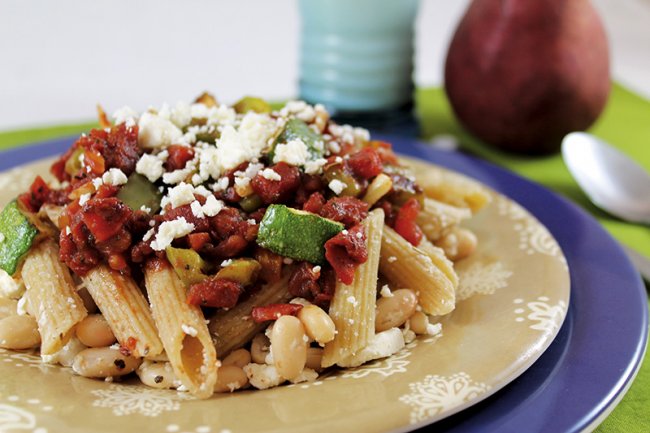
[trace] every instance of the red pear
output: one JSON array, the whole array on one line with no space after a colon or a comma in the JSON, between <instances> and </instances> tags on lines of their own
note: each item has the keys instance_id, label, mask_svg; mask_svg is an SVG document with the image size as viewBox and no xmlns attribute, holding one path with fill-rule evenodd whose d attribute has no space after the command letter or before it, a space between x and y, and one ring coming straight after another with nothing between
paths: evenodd
<instances>
[{"instance_id":1,"label":"red pear","mask_svg":"<svg viewBox=\"0 0 650 433\"><path fill-rule=\"evenodd\" d=\"M445 88L452 107L458 118L467 129L487 143L511 151L526 153L548 153L558 150L564 134L588 128L599 116L607 100L611 86L609 68L608 42L601 20L589 0L473 0L461 21L449 46L445 68Z\"/></svg>"}]
</instances>

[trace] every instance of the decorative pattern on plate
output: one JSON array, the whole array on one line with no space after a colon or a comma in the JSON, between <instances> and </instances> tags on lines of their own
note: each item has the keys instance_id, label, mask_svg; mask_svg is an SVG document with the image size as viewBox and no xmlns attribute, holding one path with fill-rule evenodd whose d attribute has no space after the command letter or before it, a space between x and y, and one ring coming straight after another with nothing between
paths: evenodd
<instances>
[{"instance_id":1,"label":"decorative pattern on plate","mask_svg":"<svg viewBox=\"0 0 650 433\"><path fill-rule=\"evenodd\" d=\"M410 361L406 359L411 355L411 351L408 349L404 349L397 354L390 357L375 361L365 365L352 369L344 370L344 372L337 377L359 379L374 374L387 377L397 373L403 373L407 371L406 368Z\"/></svg>"},{"instance_id":2,"label":"decorative pattern on plate","mask_svg":"<svg viewBox=\"0 0 650 433\"><path fill-rule=\"evenodd\" d=\"M471 377L465 372L459 372L448 377L436 375L428 375L421 381L409 384L410 393L400 396L398 400L412 407L410 415L410 423L412 424L434 416L444 411L464 404L476 398L490 389L490 385L472 381Z\"/></svg>"},{"instance_id":3,"label":"decorative pattern on plate","mask_svg":"<svg viewBox=\"0 0 650 433\"><path fill-rule=\"evenodd\" d=\"M464 266L464 263L460 263L457 269L459 277L459 286L456 294L457 300L461 301L469 298L474 295L479 294L485 295L492 294L497 290L508 286L508 279L512 276L513 272L505 268L502 262L498 261L488 263L480 261L473 261Z\"/></svg>"},{"instance_id":4,"label":"decorative pattern on plate","mask_svg":"<svg viewBox=\"0 0 650 433\"><path fill-rule=\"evenodd\" d=\"M526 212L524 208L518 204L508 200L501 195L497 201L498 211L500 215L506 217L515 222L513 227L519 234L519 248L527 254L531 255L535 253L545 254L550 256L564 258L558 245L545 227L540 224Z\"/></svg>"},{"instance_id":5,"label":"decorative pattern on plate","mask_svg":"<svg viewBox=\"0 0 650 433\"><path fill-rule=\"evenodd\" d=\"M553 305L549 304L549 298L545 296L539 296L536 301L529 302L525 304L525 308L521 307L517 307L514 311L517 316L515 320L518 322L523 322L527 319L533 322L529 327L531 329L549 332L559 329L562 323L567 307L566 303L562 300ZM513 301L514 304L524 304L524 299L518 298ZM528 311L531 312L524 317L520 316Z\"/></svg>"},{"instance_id":6,"label":"decorative pattern on plate","mask_svg":"<svg viewBox=\"0 0 650 433\"><path fill-rule=\"evenodd\" d=\"M0 431L5 432L11 430L30 430L35 433L44 432L46 431L43 429L36 429L36 420L34 414L21 408L6 404L0 404Z\"/></svg>"},{"instance_id":7,"label":"decorative pattern on plate","mask_svg":"<svg viewBox=\"0 0 650 433\"><path fill-rule=\"evenodd\" d=\"M115 416L121 416L134 414L138 414L150 417L155 417L166 411L177 411L180 407L180 401L194 399L185 393L180 393L167 390L161 390L140 386L118 384L120 385L111 385L106 389L100 389L92 390L91 393L99 398L93 400L93 406L99 407L110 408Z\"/></svg>"},{"instance_id":8,"label":"decorative pattern on plate","mask_svg":"<svg viewBox=\"0 0 650 433\"><path fill-rule=\"evenodd\" d=\"M165 429L165 432L172 433L214 433L211 427L207 425L198 426L192 430L181 430L179 424L168 424ZM217 431L219 433L231 433L230 429L222 429Z\"/></svg>"}]
</instances>

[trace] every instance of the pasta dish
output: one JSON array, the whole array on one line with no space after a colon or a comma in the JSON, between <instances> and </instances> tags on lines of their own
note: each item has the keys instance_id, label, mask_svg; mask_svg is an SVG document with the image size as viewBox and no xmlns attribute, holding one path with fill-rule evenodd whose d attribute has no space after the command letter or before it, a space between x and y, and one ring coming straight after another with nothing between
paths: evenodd
<instances>
[{"instance_id":1,"label":"pasta dish","mask_svg":"<svg viewBox=\"0 0 650 433\"><path fill-rule=\"evenodd\" d=\"M229 107L205 92L191 104L181 103L139 113L125 106L110 118L98 107L100 127L80 136L51 166L51 181L38 175L28 190L3 207L0 221L0 347L13 350L39 350L42 361L70 367L75 374L109 381L135 374L147 386L188 392L200 398L247 388L265 389L285 383L312 381L330 369L354 367L395 354L419 335L440 335L440 318L454 310L458 280L453 263L470 255L478 244L475 234L460 225L490 201L487 192L470 180L433 176L417 180L393 152L389 143L371 139L367 130L333 123L324 107L294 100L275 110L264 100L247 96Z\"/></svg>"}]
</instances>

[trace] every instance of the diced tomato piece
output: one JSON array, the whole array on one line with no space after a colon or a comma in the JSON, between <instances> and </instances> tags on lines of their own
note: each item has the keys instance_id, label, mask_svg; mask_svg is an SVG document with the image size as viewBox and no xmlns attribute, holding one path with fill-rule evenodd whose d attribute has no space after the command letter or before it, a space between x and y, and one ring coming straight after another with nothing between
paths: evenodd
<instances>
[{"instance_id":1,"label":"diced tomato piece","mask_svg":"<svg viewBox=\"0 0 650 433\"><path fill-rule=\"evenodd\" d=\"M368 204L354 197L334 197L327 202L322 208L320 215L327 218L343 223L346 227L350 227L358 223L367 217L369 205Z\"/></svg>"},{"instance_id":2,"label":"diced tomato piece","mask_svg":"<svg viewBox=\"0 0 650 433\"><path fill-rule=\"evenodd\" d=\"M283 315L297 315L303 306L300 304L295 304L286 303L282 304L271 304L259 307L254 307L251 312L251 317L256 323L260 323L277 319Z\"/></svg>"},{"instance_id":3,"label":"diced tomato piece","mask_svg":"<svg viewBox=\"0 0 650 433\"><path fill-rule=\"evenodd\" d=\"M105 241L115 235L122 230L124 224L129 220L132 213L129 207L116 198L93 198L83 205L82 209L83 219L84 223L95 238L97 242Z\"/></svg>"},{"instance_id":4,"label":"diced tomato piece","mask_svg":"<svg viewBox=\"0 0 650 433\"><path fill-rule=\"evenodd\" d=\"M335 270L337 278L342 282L346 284L352 284L355 270L358 265L367 261L368 253L366 243L366 234L363 226L359 224L346 231L341 232L329 240L325 243L326 259Z\"/></svg>"},{"instance_id":5,"label":"diced tomato piece","mask_svg":"<svg viewBox=\"0 0 650 433\"><path fill-rule=\"evenodd\" d=\"M383 168L382 161L377 150L368 147L362 149L359 151L350 155L346 162L346 163L353 173L355 175L365 179L370 179L383 172Z\"/></svg>"},{"instance_id":6,"label":"diced tomato piece","mask_svg":"<svg viewBox=\"0 0 650 433\"><path fill-rule=\"evenodd\" d=\"M172 145L167 148L167 150L169 153L166 163L166 168L168 171L172 171L184 168L187 162L194 157L194 151L191 147L187 146L179 145Z\"/></svg>"},{"instance_id":7,"label":"diced tomato piece","mask_svg":"<svg viewBox=\"0 0 650 433\"><path fill-rule=\"evenodd\" d=\"M387 142L374 140L369 142L369 147L376 149L381 159L384 164L398 165L398 161L396 156L392 149L392 145Z\"/></svg>"},{"instance_id":8,"label":"diced tomato piece","mask_svg":"<svg viewBox=\"0 0 650 433\"><path fill-rule=\"evenodd\" d=\"M236 305L240 295L243 291L242 285L237 282L221 278L212 277L195 284L190 287L187 299L188 304L206 307L212 307L231 308Z\"/></svg>"},{"instance_id":9,"label":"diced tomato piece","mask_svg":"<svg viewBox=\"0 0 650 433\"><path fill-rule=\"evenodd\" d=\"M188 235L188 241L190 245L190 248L196 251L200 251L203 246L204 245L211 240L209 233L202 232L204 233L193 233Z\"/></svg>"},{"instance_id":10,"label":"diced tomato piece","mask_svg":"<svg viewBox=\"0 0 650 433\"><path fill-rule=\"evenodd\" d=\"M270 168L282 178L279 180L273 180L267 179L259 173L252 179L251 186L255 192L262 200L266 204L285 202L290 199L293 193L297 190L300 185L300 173L298 168L281 161Z\"/></svg>"},{"instance_id":11,"label":"diced tomato piece","mask_svg":"<svg viewBox=\"0 0 650 433\"><path fill-rule=\"evenodd\" d=\"M320 214L322 209L326 202L326 200L320 192L313 192L309 197L307 201L303 204L302 208L304 211L311 212L316 214Z\"/></svg>"},{"instance_id":12,"label":"diced tomato piece","mask_svg":"<svg viewBox=\"0 0 650 433\"><path fill-rule=\"evenodd\" d=\"M400 208L397 214L394 227L397 233L399 234L410 243L416 247L422 239L423 235L422 231L416 222L420 208L420 204L415 198L411 198Z\"/></svg>"},{"instance_id":13,"label":"diced tomato piece","mask_svg":"<svg viewBox=\"0 0 650 433\"><path fill-rule=\"evenodd\" d=\"M301 297L311 299L319 293L320 293L320 288L318 282L317 282L320 276L320 271L314 273L314 265L307 262L302 262L294 271L289 280L288 285L288 289L290 294L297 297Z\"/></svg>"}]
</instances>

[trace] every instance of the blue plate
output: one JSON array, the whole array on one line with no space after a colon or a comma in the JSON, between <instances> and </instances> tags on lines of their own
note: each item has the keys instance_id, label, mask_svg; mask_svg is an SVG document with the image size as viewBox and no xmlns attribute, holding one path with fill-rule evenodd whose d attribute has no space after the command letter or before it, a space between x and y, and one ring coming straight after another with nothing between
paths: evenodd
<instances>
[{"instance_id":1,"label":"blue plate","mask_svg":"<svg viewBox=\"0 0 650 433\"><path fill-rule=\"evenodd\" d=\"M593 427L608 413L624 394L641 364L646 347L648 327L647 295L641 279L615 240L590 216L575 205L540 186L488 163L461 154L438 151L412 139L391 137L395 150L402 154L427 160L470 176L517 201L540 220L551 232L560 245L569 264L572 288L570 307L564 324L552 345L524 374L494 395L462 412L438 422L432 427L438 432L574 432ZM5 151L0 154L0 171L31 161L63 152L73 141L68 138Z\"/></svg>"}]
</instances>

